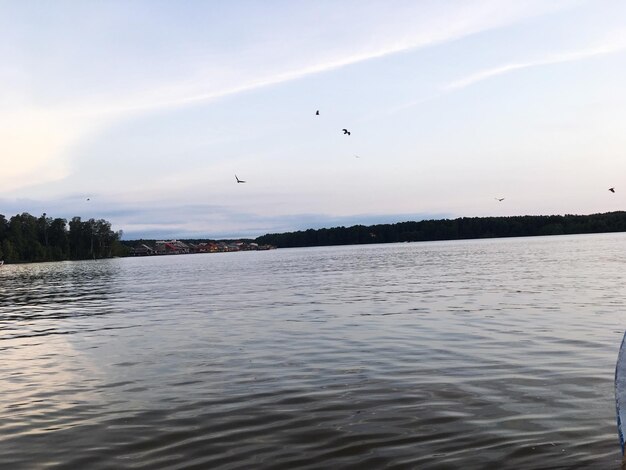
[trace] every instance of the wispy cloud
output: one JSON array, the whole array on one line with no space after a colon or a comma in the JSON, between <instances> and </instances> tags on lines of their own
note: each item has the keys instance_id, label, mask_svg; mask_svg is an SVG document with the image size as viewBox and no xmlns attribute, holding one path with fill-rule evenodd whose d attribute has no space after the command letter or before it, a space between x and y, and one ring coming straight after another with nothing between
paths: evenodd
<instances>
[{"instance_id":1,"label":"wispy cloud","mask_svg":"<svg viewBox=\"0 0 626 470\"><path fill-rule=\"evenodd\" d=\"M77 216L84 218L104 218L112 222L114 230L124 229L124 239L153 238L224 238L255 237L268 233L272 233L343 226L384 224L429 219L438 219L452 216L445 213L361 214L342 216L320 213L301 213L285 215L265 215L214 204L185 204L173 205L166 202L139 205L107 200L103 201L93 200L88 204L82 195L50 201L31 199L10 200L0 199L1 214L8 218L25 211L37 216L45 212L51 217L58 217L68 219Z\"/></svg>"},{"instance_id":2,"label":"wispy cloud","mask_svg":"<svg viewBox=\"0 0 626 470\"><path fill-rule=\"evenodd\" d=\"M266 216L251 214L232 213L228 216L229 224L221 225L219 230L215 230L215 223L203 223L192 217L193 211L187 220L165 224L161 224L134 222L124 222L124 239L133 239L154 237L159 238L254 238L269 233L279 233L293 231L359 225L391 224L401 222L448 218L453 216L447 213L382 214L365 214L339 217L326 214L293 214L282 216ZM185 208L181 208L182 214L187 215Z\"/></svg>"},{"instance_id":3,"label":"wispy cloud","mask_svg":"<svg viewBox=\"0 0 626 470\"><path fill-rule=\"evenodd\" d=\"M571 51L566 51L553 54L540 58L523 62L516 62L502 65L477 72L461 79L456 80L447 84L442 87L442 91L451 91L461 89L491 78L519 70L550 65L586 60L601 56L618 53L626 50L626 41L622 40L608 42L592 47Z\"/></svg>"},{"instance_id":4,"label":"wispy cloud","mask_svg":"<svg viewBox=\"0 0 626 470\"><path fill-rule=\"evenodd\" d=\"M422 164L434 172L424 177L435 181L444 165L434 166L426 159L443 161L448 152L424 125L419 149L412 152L415 135L375 124L352 139L343 139L337 151L362 164L357 170L331 159L335 141L311 134L308 120L284 124L316 95L334 106L333 116L348 115L350 125L371 115L378 119L390 103L403 104L388 113L420 105L428 111L430 101L478 82L527 68L586 59L622 51L624 42L615 41L577 50L573 47L585 37L608 30L606 21L596 20L596 29L561 39L572 51L541 55L548 48L557 48L551 40L535 45L538 56L522 55L522 59L480 70L485 54L473 47L496 36L516 51L529 51L521 37L553 24L557 32L582 13L575 8L563 15L545 15L591 1L571 0L508 2L505 6L501 0L390 0L386 2L288 2L211 5L199 1L173 7L138 0L127 13L125 3L116 4L117 10L93 4L65 7L62 21L33 26L25 11L20 25L5 15L0 42L13 51L0 66L0 87L12 93L0 97L0 151L3 173L0 195L14 199L0 202L1 210L12 213L28 210L60 215L108 218L130 234L158 233L162 236L249 234L389 220L374 216L339 217L325 214L352 214L420 210L449 211L453 204L425 199L399 177ZM254 169L265 184L234 186L231 167L237 166L251 182ZM55 197L88 191L96 195L87 206L83 196L55 203ZM350 156L365 148L386 158L355 160ZM271 193L268 182L281 181L280 194ZM447 84L452 63L461 77ZM358 191L370 175L372 182L361 198ZM212 201L213 206L193 207L193 201ZM38 197L40 202L14 200L18 196ZM267 94L255 96L244 94L271 87ZM15 36L5 36L11 25L17 25ZM223 173L237 192L220 179ZM330 126L325 116L315 122ZM338 180L326 177L329 167ZM296 86L277 86L301 80ZM241 94L243 99L223 100ZM29 37L23 44L14 38ZM210 143L207 135L220 137ZM316 156L327 155L321 164ZM385 167L373 160L386 160Z\"/></svg>"},{"instance_id":5,"label":"wispy cloud","mask_svg":"<svg viewBox=\"0 0 626 470\"><path fill-rule=\"evenodd\" d=\"M321 44L317 44L318 36L299 41L283 39L241 50L241 55L248 58L233 62L230 58L218 57L218 62L205 69L200 67L190 73L193 79L181 79L166 78L160 81L148 80L130 94L118 94L117 98L105 100L86 109L82 106L75 109L74 115L93 116L113 116L166 108L184 107L309 77L368 61L417 49L434 46L486 31L502 27L527 18L558 10L575 2L564 0L551 3L532 1L502 9L499 0L478 0L471 2L443 2L431 11L421 6L406 5L391 17L378 20L381 13L374 11L371 18L361 21L354 17L350 36L342 38L343 33L332 28L325 32ZM188 62L201 64L205 59L204 54L197 52L186 58Z\"/></svg>"},{"instance_id":6,"label":"wispy cloud","mask_svg":"<svg viewBox=\"0 0 626 470\"><path fill-rule=\"evenodd\" d=\"M498 0L478 0L470 2L437 2L425 5L399 2L394 9L372 5L354 10L347 5L338 6L333 2L320 4L319 11L314 8L310 12L325 17L342 19L311 27L310 16L303 11L285 31L263 31L271 39L255 43L253 35L243 35L239 44L229 53L222 51L217 43L203 42L187 44L184 30L181 39L172 43L175 51L183 51L180 57L158 55L138 61L146 64L145 69L135 67L126 75L120 69L118 81L101 78L100 69L89 69L93 53L88 40L83 47L81 37L77 37L70 52L62 57L64 67L45 69L33 64L53 64L28 55L29 48L24 49L24 57L4 67L14 69L21 73L0 74L0 86L12 90L12 98L0 119L0 154L11 156L3 168L4 181L0 194L29 185L61 180L71 172L67 159L73 149L96 132L130 116L198 104L335 70L352 65L450 41L549 12L571 4L571 0L563 0L549 4L536 0L502 9ZM75 91L63 75L69 69L79 85ZM62 37L59 47L63 47L71 32L64 31L52 40ZM127 65L134 62L130 54L121 61ZM78 31L92 41L89 31ZM118 54L122 51L114 48L109 52ZM32 77L27 82L18 77Z\"/></svg>"}]
</instances>

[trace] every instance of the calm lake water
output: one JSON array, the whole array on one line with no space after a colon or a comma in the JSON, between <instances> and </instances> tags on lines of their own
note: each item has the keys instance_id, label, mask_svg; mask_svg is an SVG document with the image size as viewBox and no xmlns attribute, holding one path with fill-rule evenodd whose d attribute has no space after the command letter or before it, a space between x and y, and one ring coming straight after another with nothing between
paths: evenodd
<instances>
[{"instance_id":1,"label":"calm lake water","mask_svg":"<svg viewBox=\"0 0 626 470\"><path fill-rule=\"evenodd\" d=\"M458 469L620 468L621 458L616 430L613 385L615 361L626 323L626 234L612 234L319 248L3 266L0 270L0 468L204 468L381 468Z\"/></svg>"}]
</instances>

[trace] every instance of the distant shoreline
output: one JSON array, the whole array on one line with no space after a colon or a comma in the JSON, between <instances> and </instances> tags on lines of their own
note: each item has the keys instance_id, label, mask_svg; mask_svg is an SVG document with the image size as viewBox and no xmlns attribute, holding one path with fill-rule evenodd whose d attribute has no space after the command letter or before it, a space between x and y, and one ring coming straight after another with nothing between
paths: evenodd
<instances>
[{"instance_id":1,"label":"distant shoreline","mask_svg":"<svg viewBox=\"0 0 626 470\"><path fill-rule=\"evenodd\" d=\"M362 225L317 229L264 235L256 238L255 243L262 245L267 244L278 248L369 244L407 242L480 239L559 235L626 232L626 211L584 215L515 216L505 217L464 217L453 219L425 220L414 222L401 222L393 224Z\"/></svg>"},{"instance_id":2,"label":"distant shoreline","mask_svg":"<svg viewBox=\"0 0 626 470\"><path fill-rule=\"evenodd\" d=\"M493 217L464 217L453 219L411 221L386 224L345 226L261 235L255 239L217 240L213 239L135 240L119 240L119 234L111 232L109 222L90 220L82 224L89 229L98 222L106 229L103 233L108 237L105 243L100 242L99 235L88 231L80 244L72 245L72 232L65 232L64 220L58 219L60 232L68 238L58 259L47 259L43 256L31 253L26 244L21 245L24 256L5 259L5 264L99 258L244 251L261 251L279 248L376 244L410 242L483 239L626 232L626 211L616 211L586 215L556 215ZM39 235L40 240L52 243L47 237L51 237L51 219L36 219L26 213L11 219L23 218L44 228ZM47 250L54 254L47 246L35 241L32 245L40 251ZM81 249L80 256L67 256L74 251L74 245ZM80 218L73 218L70 228L81 225ZM6 238L2 245L6 254L11 246Z\"/></svg>"}]
</instances>

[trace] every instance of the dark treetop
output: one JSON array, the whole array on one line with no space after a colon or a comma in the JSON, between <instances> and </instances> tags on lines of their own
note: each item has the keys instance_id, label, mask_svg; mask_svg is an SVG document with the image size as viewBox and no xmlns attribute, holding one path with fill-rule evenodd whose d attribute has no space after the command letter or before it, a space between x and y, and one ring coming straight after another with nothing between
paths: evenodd
<instances>
[{"instance_id":1,"label":"dark treetop","mask_svg":"<svg viewBox=\"0 0 626 470\"><path fill-rule=\"evenodd\" d=\"M485 238L576 234L626 231L626 212L619 211L600 214L583 215L523 216L501 217L479 217L421 221L367 226L359 225L348 227L339 227L274 234L267 234L257 238L256 243L273 245L279 248L294 247L341 245L446 240Z\"/></svg>"},{"instance_id":2,"label":"dark treetop","mask_svg":"<svg viewBox=\"0 0 626 470\"><path fill-rule=\"evenodd\" d=\"M7 263L52 261L105 258L124 254L119 242L122 232L112 232L110 223L103 219L82 221L80 217L73 217L69 223L64 219L47 217L45 213L39 219L25 212L14 216L7 220L4 215L0 215L0 258Z\"/></svg>"}]
</instances>

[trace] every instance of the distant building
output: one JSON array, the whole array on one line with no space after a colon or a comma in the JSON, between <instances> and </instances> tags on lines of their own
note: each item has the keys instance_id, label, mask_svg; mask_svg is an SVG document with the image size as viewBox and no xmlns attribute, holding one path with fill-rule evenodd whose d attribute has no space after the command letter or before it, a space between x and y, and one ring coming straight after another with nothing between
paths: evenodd
<instances>
[{"instance_id":1,"label":"distant building","mask_svg":"<svg viewBox=\"0 0 626 470\"><path fill-rule=\"evenodd\" d=\"M136 247L130 249L130 255L133 256L147 256L156 254L155 250L152 248L144 244L141 244Z\"/></svg>"},{"instance_id":2,"label":"distant building","mask_svg":"<svg viewBox=\"0 0 626 470\"><path fill-rule=\"evenodd\" d=\"M204 253L212 253L259 250L268 250L276 247L268 245L259 245L253 242L233 241L223 242L225 241L211 241L195 243L185 243L179 240L174 239L172 240L164 240L156 241L154 248L142 243L134 247L130 248L130 256L166 255L173 254Z\"/></svg>"},{"instance_id":3,"label":"distant building","mask_svg":"<svg viewBox=\"0 0 626 470\"><path fill-rule=\"evenodd\" d=\"M173 240L169 241L156 241L156 252L159 254L186 254L190 252L189 246L183 242L178 240Z\"/></svg>"}]
</instances>

